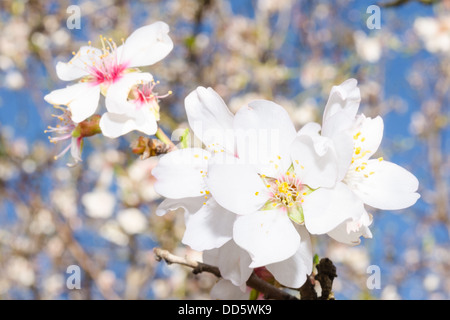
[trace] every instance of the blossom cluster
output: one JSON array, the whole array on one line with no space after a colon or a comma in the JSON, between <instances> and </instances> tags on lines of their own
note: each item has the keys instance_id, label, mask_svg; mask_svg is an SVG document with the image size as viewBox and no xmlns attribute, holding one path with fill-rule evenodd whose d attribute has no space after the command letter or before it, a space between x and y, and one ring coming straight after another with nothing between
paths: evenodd
<instances>
[{"instance_id":1,"label":"blossom cluster","mask_svg":"<svg viewBox=\"0 0 450 320\"><path fill-rule=\"evenodd\" d=\"M72 144L64 150L58 157L64 154L70 148L75 162L81 161L81 142L82 138L101 132L106 137L115 138L135 130L151 135L155 134L159 117L159 107L158 100L166 96L160 96L154 92L154 87L157 83L149 72L142 72L137 68L155 64L168 55L173 48L173 43L169 35L169 27L166 23L159 21L135 30L126 40L122 39L122 44L118 46L112 39L100 36L101 49L92 46L90 40L87 46L82 46L77 52L73 52L73 57L68 63L58 62L56 66L56 74L61 81L79 81L62 89L55 90L46 95L44 99L60 109L64 106L62 115L56 115L65 125L49 128L48 132L55 132L59 136L50 138L51 142L72 138ZM83 135L77 129L87 121L95 123L91 130ZM106 110L101 116L96 114L100 101L101 96L104 96L104 103Z\"/></svg>"},{"instance_id":2,"label":"blossom cluster","mask_svg":"<svg viewBox=\"0 0 450 320\"><path fill-rule=\"evenodd\" d=\"M182 242L194 250L203 251L204 262L217 266L223 276L210 294L223 298L245 294L247 281L253 272L275 279L281 285L292 288L302 287L313 268L312 236L326 234L337 241L350 245L358 245L361 237L372 238L370 228L372 221L371 209L396 210L410 207L419 199L417 178L407 170L376 155L382 140L384 125L381 117L370 118L358 113L362 95L354 78L332 87L323 115L322 123L308 122L297 131L285 108L269 100L253 100L233 113L216 91L211 88L199 87L186 96L184 103L189 126L201 144L183 146L162 156L153 170L156 192L165 198L155 211L158 216L183 207L186 227ZM160 21L138 29L118 47L112 40L101 37L102 49L86 46L81 48L68 63L59 62L55 69L60 80L78 82L65 88L53 91L45 96L45 100L64 112L58 117L65 125L48 128L59 136L50 138L52 142L69 139L73 142L60 153L70 150L75 161L81 161L82 139L101 132L105 137L116 138L136 129L149 136L156 133L159 114L158 95L154 93L155 83L150 73L140 71L138 67L149 66L163 59L173 48L168 25ZM96 115L102 95L106 112ZM143 137L134 148L146 148L139 144Z\"/></svg>"},{"instance_id":3,"label":"blossom cluster","mask_svg":"<svg viewBox=\"0 0 450 320\"><path fill-rule=\"evenodd\" d=\"M328 234L332 239L351 245L360 244L360 237L371 238L370 225L373 219L366 207L388 210L407 208L419 199L417 178L405 169L380 157L373 157L379 148L383 134L383 121L381 117L371 118L358 113L361 98L355 78L333 87L324 111L322 123L307 123L297 132L285 108L271 101L255 100L241 107L234 115L219 95L211 88L198 87L185 98L185 107L190 127L202 145L175 150L162 157L152 173L156 177L155 190L166 199L159 206L156 213L161 216L171 210L184 208L186 228L182 243L204 253L204 262L218 266L223 278L213 290L217 297L229 297L246 291L246 283L252 272L266 270L283 286L297 288L303 285L313 268L312 235Z\"/></svg>"}]
</instances>

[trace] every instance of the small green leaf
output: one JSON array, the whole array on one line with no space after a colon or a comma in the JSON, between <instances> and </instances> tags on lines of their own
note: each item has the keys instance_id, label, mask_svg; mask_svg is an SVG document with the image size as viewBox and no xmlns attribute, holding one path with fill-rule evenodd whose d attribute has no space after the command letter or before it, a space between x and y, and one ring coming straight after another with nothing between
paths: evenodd
<instances>
[{"instance_id":1,"label":"small green leaf","mask_svg":"<svg viewBox=\"0 0 450 320\"><path fill-rule=\"evenodd\" d=\"M287 212L290 219L295 223L300 224L304 223L304 219L303 210L302 206L299 204L295 204L295 205L289 208Z\"/></svg>"},{"instance_id":2,"label":"small green leaf","mask_svg":"<svg viewBox=\"0 0 450 320\"><path fill-rule=\"evenodd\" d=\"M189 144L189 128L186 128L181 137L180 136L181 149L188 148Z\"/></svg>"},{"instance_id":3,"label":"small green leaf","mask_svg":"<svg viewBox=\"0 0 450 320\"><path fill-rule=\"evenodd\" d=\"M249 300L257 300L259 295L259 291L255 290L257 289L252 289L249 296Z\"/></svg>"},{"instance_id":4,"label":"small green leaf","mask_svg":"<svg viewBox=\"0 0 450 320\"><path fill-rule=\"evenodd\" d=\"M277 202L271 201L267 201L263 207L262 206L261 211L270 210L274 210L277 206L278 205Z\"/></svg>"},{"instance_id":5,"label":"small green leaf","mask_svg":"<svg viewBox=\"0 0 450 320\"><path fill-rule=\"evenodd\" d=\"M318 254L315 254L313 258L313 265L314 267L319 264L320 260Z\"/></svg>"},{"instance_id":6,"label":"small green leaf","mask_svg":"<svg viewBox=\"0 0 450 320\"><path fill-rule=\"evenodd\" d=\"M307 186L308 185L303 185L302 194L303 195L308 195L314 191L318 189L313 189Z\"/></svg>"}]
</instances>

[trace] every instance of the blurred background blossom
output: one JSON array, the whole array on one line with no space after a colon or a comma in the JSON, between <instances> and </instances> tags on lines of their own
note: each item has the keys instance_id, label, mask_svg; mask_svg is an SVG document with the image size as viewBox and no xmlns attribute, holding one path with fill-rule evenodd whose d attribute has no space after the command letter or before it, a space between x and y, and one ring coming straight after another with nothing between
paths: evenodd
<instances>
[{"instance_id":1,"label":"blurred background blossom","mask_svg":"<svg viewBox=\"0 0 450 320\"><path fill-rule=\"evenodd\" d=\"M366 25L368 3L354 0L324 1L262 0L172 0L164 1L80 0L76 1L2 0L0 8L0 299L207 299L216 278L207 274L194 275L184 267L155 262L152 249L157 246L197 260L202 256L179 243L184 231L183 216L174 212L158 218L154 213L160 199L153 189L151 170L157 163L157 157L142 160L131 152L130 143L138 138L137 132L115 140L97 136L86 139L81 164L72 168L66 166L67 158L53 160L61 146L50 144L44 130L55 123L51 115L53 108L42 99L46 93L63 85L55 75L55 64L71 57L72 52L91 41L96 45L99 34L121 40L139 27L161 19L169 24L175 47L167 58L148 69L159 82L159 92L173 91L173 95L161 101L161 127L168 134L187 125L183 102L185 96L199 85L213 87L234 111L256 98L271 99L287 109L298 129L307 122L320 120L331 87L350 77L358 79L362 97L361 110L368 116L382 115L386 123L381 155L405 167L419 178L421 198L414 207L394 213L373 211L372 239L364 239L358 247L347 247L324 237L315 238L314 248L320 257L329 257L337 265L338 275L334 287L336 299L450 299L449 172L450 1L402 1L397 4L380 1L381 29L369 30ZM80 291L66 288L67 269L71 265L79 265L83 271ZM67 7L78 5L81 13L81 29L67 29ZM381 271L381 289L371 289L366 286L369 265L378 265Z\"/></svg>"}]
</instances>

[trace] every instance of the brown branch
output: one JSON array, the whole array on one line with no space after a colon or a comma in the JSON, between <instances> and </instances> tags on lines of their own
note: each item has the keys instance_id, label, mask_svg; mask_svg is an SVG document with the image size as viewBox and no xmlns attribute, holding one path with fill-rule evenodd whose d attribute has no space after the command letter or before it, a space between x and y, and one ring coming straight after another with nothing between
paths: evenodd
<instances>
[{"instance_id":1,"label":"brown branch","mask_svg":"<svg viewBox=\"0 0 450 320\"><path fill-rule=\"evenodd\" d=\"M163 260L170 264L174 263L189 267L193 269L193 273L196 274L203 272L211 273L218 277L221 277L220 271L217 267L206 264L193 260L183 258L172 254L166 250L159 248L154 248L154 252L158 261ZM297 298L281 290L266 282L260 278L253 272L245 284L250 287L264 294L265 299L284 300L297 300Z\"/></svg>"},{"instance_id":2,"label":"brown branch","mask_svg":"<svg viewBox=\"0 0 450 320\"><path fill-rule=\"evenodd\" d=\"M300 289L299 288L301 300L317 300L318 298L317 294L315 290L315 280L313 275L309 275L311 276L308 276L306 281Z\"/></svg>"},{"instance_id":3,"label":"brown branch","mask_svg":"<svg viewBox=\"0 0 450 320\"><path fill-rule=\"evenodd\" d=\"M336 268L330 259L326 258L322 258L319 263L316 267L318 271L317 276L316 274L315 279L319 281L322 289L322 293L319 299L322 300L334 300L334 295L332 291L332 286L334 278L337 277Z\"/></svg>"}]
</instances>

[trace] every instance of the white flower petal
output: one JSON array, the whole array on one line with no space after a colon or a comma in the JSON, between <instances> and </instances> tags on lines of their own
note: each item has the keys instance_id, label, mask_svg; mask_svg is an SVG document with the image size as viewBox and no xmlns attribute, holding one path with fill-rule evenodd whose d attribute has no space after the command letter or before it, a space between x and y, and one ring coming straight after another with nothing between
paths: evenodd
<instances>
[{"instance_id":1,"label":"white flower petal","mask_svg":"<svg viewBox=\"0 0 450 320\"><path fill-rule=\"evenodd\" d=\"M175 199L166 199L162 201L156 210L156 215L161 216L165 215L168 211L172 211L176 210L180 208L184 209L186 213L191 214L195 213L201 209L205 200L203 196L198 197L187 198Z\"/></svg>"},{"instance_id":2,"label":"white flower petal","mask_svg":"<svg viewBox=\"0 0 450 320\"><path fill-rule=\"evenodd\" d=\"M348 115L350 119L354 119L358 110L361 99L359 87L358 89L357 84L357 79L348 79L341 84L337 86L333 86L331 90L330 95L325 108L323 118L323 124L325 124L329 118L338 112L342 110Z\"/></svg>"},{"instance_id":3,"label":"white flower petal","mask_svg":"<svg viewBox=\"0 0 450 320\"><path fill-rule=\"evenodd\" d=\"M233 126L233 115L219 95L211 88L199 87L190 93L185 99L185 105L188 121L191 128L197 137L205 144L208 149L218 152L223 151L233 154L235 153Z\"/></svg>"},{"instance_id":4,"label":"white flower petal","mask_svg":"<svg viewBox=\"0 0 450 320\"><path fill-rule=\"evenodd\" d=\"M273 177L277 175L279 171L285 172L291 164L289 156L289 149L292 142L296 136L296 130L286 110L280 106L270 101L262 100L256 100L251 102L248 106L242 107L236 114L234 120L234 126L237 144L238 157L250 164L256 165L258 169L258 173Z\"/></svg>"},{"instance_id":5,"label":"white flower petal","mask_svg":"<svg viewBox=\"0 0 450 320\"><path fill-rule=\"evenodd\" d=\"M83 121L95 113L96 109L97 109L100 96L100 87L87 83L78 83L62 89L55 90L46 95L44 98L48 103L55 105L64 105L68 107L71 112L71 118L74 122L78 123Z\"/></svg>"},{"instance_id":6,"label":"white flower petal","mask_svg":"<svg viewBox=\"0 0 450 320\"><path fill-rule=\"evenodd\" d=\"M198 212L191 214L186 222L186 228L182 242L184 244L189 246L193 249L199 251L208 250L221 247L232 238L233 230L233 223L236 217L235 214L219 206L215 200L211 198L202 206Z\"/></svg>"},{"instance_id":7,"label":"white flower petal","mask_svg":"<svg viewBox=\"0 0 450 320\"><path fill-rule=\"evenodd\" d=\"M307 135L300 135L293 141L291 148L292 149L291 154L296 175L302 183L307 185L311 188L315 189L321 187L333 187L336 183L338 171L337 170L337 166L336 155L332 146L327 148L327 150L320 156L316 151L314 144L313 138ZM321 140L330 140L331 139L321 137Z\"/></svg>"},{"instance_id":8,"label":"white flower petal","mask_svg":"<svg viewBox=\"0 0 450 320\"><path fill-rule=\"evenodd\" d=\"M308 122L310 123L306 123L298 132L297 135L301 135L303 134L313 136L319 135L319 131L321 130L321 125L315 122Z\"/></svg>"},{"instance_id":9,"label":"white flower petal","mask_svg":"<svg viewBox=\"0 0 450 320\"><path fill-rule=\"evenodd\" d=\"M278 282L285 286L293 288L300 288L305 282L308 275L312 273L312 267L313 265L311 240L309 234L303 226L298 226L297 229L299 231L301 239L300 246L293 256L283 261L272 264L266 266L267 270L272 273L272 274Z\"/></svg>"},{"instance_id":10,"label":"white flower petal","mask_svg":"<svg viewBox=\"0 0 450 320\"><path fill-rule=\"evenodd\" d=\"M417 192L419 183L417 178L411 173L405 169L389 161L374 160L368 160L365 169L358 172L354 172L354 177L349 181L346 177L346 182L356 195L366 204L375 208L386 210L394 210L406 208L414 205L420 196Z\"/></svg>"},{"instance_id":11,"label":"white flower petal","mask_svg":"<svg viewBox=\"0 0 450 320\"><path fill-rule=\"evenodd\" d=\"M222 278L231 281L236 286L243 286L249 278L253 270L249 266L251 262L251 259L248 253L237 245L232 239L219 248L203 252L203 262L212 265L216 266L219 268Z\"/></svg>"},{"instance_id":12,"label":"white flower petal","mask_svg":"<svg viewBox=\"0 0 450 320\"><path fill-rule=\"evenodd\" d=\"M364 211L364 206L362 201L342 182L338 182L334 188L320 188L308 195L304 197L304 201L302 205L305 222L306 227L311 234L323 234L332 230L344 221L350 218L359 219Z\"/></svg>"},{"instance_id":13,"label":"white flower petal","mask_svg":"<svg viewBox=\"0 0 450 320\"><path fill-rule=\"evenodd\" d=\"M326 119L323 123L321 132L322 136L332 138L337 135L345 131L351 131L355 121L354 116L353 118L348 115L348 113L343 110L339 110L331 116Z\"/></svg>"},{"instance_id":14,"label":"white flower petal","mask_svg":"<svg viewBox=\"0 0 450 320\"><path fill-rule=\"evenodd\" d=\"M334 229L329 232L328 231L328 235L337 241L353 246L361 243L360 237L362 236L365 238L372 238L372 233L368 227L372 222L372 217L365 211L359 220L348 219L342 223Z\"/></svg>"},{"instance_id":15,"label":"white flower petal","mask_svg":"<svg viewBox=\"0 0 450 320\"><path fill-rule=\"evenodd\" d=\"M236 286L230 281L224 279L220 279L213 287L210 292L211 299L228 300L248 300L250 295L249 292L246 292L246 286L240 287Z\"/></svg>"},{"instance_id":16,"label":"white flower petal","mask_svg":"<svg viewBox=\"0 0 450 320\"><path fill-rule=\"evenodd\" d=\"M238 245L249 253L252 259L252 263L250 267L254 268L285 260L293 256L298 249L300 244L300 236L285 211L281 210L269 210L259 211L248 215L238 216L234 224L233 234L233 238Z\"/></svg>"},{"instance_id":17,"label":"white flower petal","mask_svg":"<svg viewBox=\"0 0 450 320\"><path fill-rule=\"evenodd\" d=\"M208 160L210 156L209 152L205 150L197 148L188 148L173 151L161 157L157 166L152 170L152 174L157 180L154 186L156 192L165 197L175 199L194 197L205 195L206 185L204 180L204 176L206 172Z\"/></svg>"},{"instance_id":18,"label":"white flower petal","mask_svg":"<svg viewBox=\"0 0 450 320\"><path fill-rule=\"evenodd\" d=\"M147 135L152 135L156 133L157 129L157 122L153 113L149 110L140 110L140 111L128 114L117 114L109 112L104 113L101 118L99 124L103 135L110 138L116 138L123 135L135 130L145 133Z\"/></svg>"},{"instance_id":19,"label":"white flower petal","mask_svg":"<svg viewBox=\"0 0 450 320\"><path fill-rule=\"evenodd\" d=\"M126 40L124 44L117 48L117 54L121 63L126 65L130 68L135 67L152 65L161 60L168 55L173 48L173 43L168 34L169 32L169 26L163 22L159 21L140 28L134 31Z\"/></svg>"},{"instance_id":20,"label":"white flower petal","mask_svg":"<svg viewBox=\"0 0 450 320\"><path fill-rule=\"evenodd\" d=\"M79 138L76 138L72 137L71 142L71 155L75 161L75 163L80 162L82 161L81 156L82 147L83 143L83 140Z\"/></svg>"},{"instance_id":21,"label":"white flower petal","mask_svg":"<svg viewBox=\"0 0 450 320\"><path fill-rule=\"evenodd\" d=\"M105 101L105 105L108 111L114 113L119 114L123 114L133 112L137 107L127 99L133 86L144 83L148 83L153 80L153 76L149 73L133 72L125 73L120 79L109 86L106 94Z\"/></svg>"},{"instance_id":22,"label":"white flower petal","mask_svg":"<svg viewBox=\"0 0 450 320\"><path fill-rule=\"evenodd\" d=\"M337 181L342 181L346 175L348 171L351 164L352 158L354 151L354 142L352 137L350 133L346 131L342 131L331 138L336 156L337 172L338 170L337 177Z\"/></svg>"},{"instance_id":23,"label":"white flower petal","mask_svg":"<svg viewBox=\"0 0 450 320\"><path fill-rule=\"evenodd\" d=\"M243 164L236 158L229 156L221 156L217 155L211 162L208 169L208 175L206 179L209 190L218 203L225 208L237 214L247 214L252 213L258 210L267 202L268 198L265 185L253 166L247 164Z\"/></svg>"},{"instance_id":24,"label":"white flower petal","mask_svg":"<svg viewBox=\"0 0 450 320\"><path fill-rule=\"evenodd\" d=\"M66 81L70 81L89 75L89 71L88 68L92 65L94 61L98 60L102 53L99 49L88 46L82 46L79 51L75 55L68 63L58 62L56 66L56 71L57 75L61 80Z\"/></svg>"},{"instance_id":25,"label":"white flower petal","mask_svg":"<svg viewBox=\"0 0 450 320\"><path fill-rule=\"evenodd\" d=\"M383 119L379 116L373 119L371 118L367 118L363 115L360 115L356 121L355 127L353 130L353 135L355 152L354 157L356 159L369 159L378 149L381 143L383 135L384 126Z\"/></svg>"}]
</instances>

